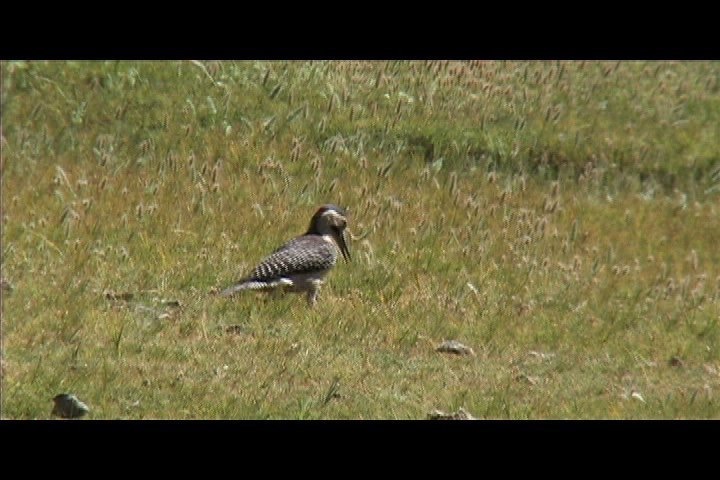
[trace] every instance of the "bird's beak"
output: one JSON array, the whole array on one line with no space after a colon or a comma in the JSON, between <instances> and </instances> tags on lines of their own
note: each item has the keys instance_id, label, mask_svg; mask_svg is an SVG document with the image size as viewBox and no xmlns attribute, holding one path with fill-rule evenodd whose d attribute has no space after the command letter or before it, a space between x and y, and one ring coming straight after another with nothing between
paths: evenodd
<instances>
[{"instance_id":1,"label":"bird's beak","mask_svg":"<svg viewBox=\"0 0 720 480\"><path fill-rule=\"evenodd\" d=\"M347 245L346 238L346 231L337 231L338 242L341 252L346 261L347 262L351 260L351 257L349 249Z\"/></svg>"}]
</instances>

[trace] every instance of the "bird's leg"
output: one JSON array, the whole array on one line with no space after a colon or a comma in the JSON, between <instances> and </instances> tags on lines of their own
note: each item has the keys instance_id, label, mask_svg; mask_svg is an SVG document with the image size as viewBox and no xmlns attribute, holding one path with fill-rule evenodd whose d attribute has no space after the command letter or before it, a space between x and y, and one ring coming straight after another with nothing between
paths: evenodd
<instances>
[{"instance_id":1,"label":"bird's leg","mask_svg":"<svg viewBox=\"0 0 720 480\"><path fill-rule=\"evenodd\" d=\"M313 283L309 290L308 289L307 298L308 302L311 307L314 307L317 302L317 299L319 291L319 285Z\"/></svg>"}]
</instances>

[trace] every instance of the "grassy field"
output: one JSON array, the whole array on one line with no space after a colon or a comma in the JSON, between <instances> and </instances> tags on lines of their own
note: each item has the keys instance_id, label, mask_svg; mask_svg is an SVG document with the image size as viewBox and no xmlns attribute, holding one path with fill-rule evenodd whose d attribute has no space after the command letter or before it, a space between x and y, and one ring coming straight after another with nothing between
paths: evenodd
<instances>
[{"instance_id":1,"label":"grassy field","mask_svg":"<svg viewBox=\"0 0 720 480\"><path fill-rule=\"evenodd\" d=\"M720 62L104 62L2 62L2 419L49 419L54 395L73 392L90 407L89 419L421 419L437 409L450 413L463 409L478 418L522 419L581 418L720 418ZM330 275L314 310L298 295L270 297L249 293L228 300L211 294L247 273L265 254L305 229L317 206L330 202L349 208L353 263L340 262ZM436 352L443 340L457 340L474 349L474 356Z\"/></svg>"}]
</instances>

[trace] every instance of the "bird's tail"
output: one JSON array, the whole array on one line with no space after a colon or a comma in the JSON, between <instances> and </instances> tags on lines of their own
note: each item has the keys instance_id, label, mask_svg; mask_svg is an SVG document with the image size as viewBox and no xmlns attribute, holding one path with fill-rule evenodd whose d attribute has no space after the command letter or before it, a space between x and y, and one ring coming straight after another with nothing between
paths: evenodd
<instances>
[{"instance_id":1,"label":"bird's tail","mask_svg":"<svg viewBox=\"0 0 720 480\"><path fill-rule=\"evenodd\" d=\"M248 290L262 290L271 289L280 286L287 287L292 286L293 282L286 279L281 279L270 281L262 281L249 279L251 280L244 280L223 290L219 294L220 296L227 297L231 296L241 291Z\"/></svg>"},{"instance_id":2,"label":"bird's tail","mask_svg":"<svg viewBox=\"0 0 720 480\"><path fill-rule=\"evenodd\" d=\"M241 291L253 288L249 285L254 282L242 281L223 290L219 294L220 296L227 297L231 296Z\"/></svg>"},{"instance_id":3,"label":"bird's tail","mask_svg":"<svg viewBox=\"0 0 720 480\"><path fill-rule=\"evenodd\" d=\"M219 296L228 297L240 291L244 290L243 285L244 284L238 284L231 286L223 290L218 293Z\"/></svg>"}]
</instances>

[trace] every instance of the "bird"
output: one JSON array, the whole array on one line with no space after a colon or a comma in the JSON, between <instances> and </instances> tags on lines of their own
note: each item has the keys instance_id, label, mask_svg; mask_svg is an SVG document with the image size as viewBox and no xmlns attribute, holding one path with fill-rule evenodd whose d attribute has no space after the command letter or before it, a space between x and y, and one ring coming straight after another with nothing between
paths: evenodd
<instances>
[{"instance_id":1,"label":"bird","mask_svg":"<svg viewBox=\"0 0 720 480\"><path fill-rule=\"evenodd\" d=\"M352 259L346 238L347 214L345 209L334 204L326 204L319 207L312 217L306 233L287 242L270 254L257 265L249 275L220 292L221 296L228 297L245 290L256 290L267 291L280 290L298 293L306 293L308 303L312 308L316 305L320 288L326 276L335 265L338 257L338 249L347 263Z\"/></svg>"}]
</instances>

